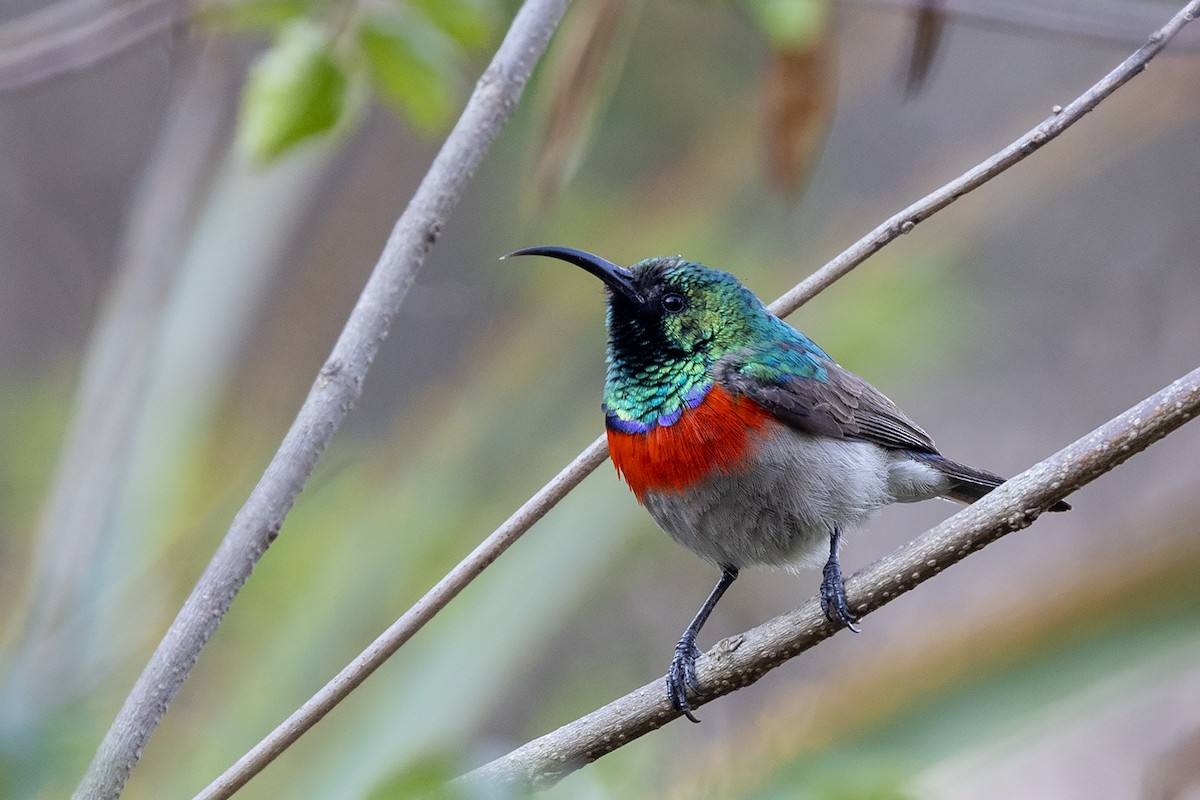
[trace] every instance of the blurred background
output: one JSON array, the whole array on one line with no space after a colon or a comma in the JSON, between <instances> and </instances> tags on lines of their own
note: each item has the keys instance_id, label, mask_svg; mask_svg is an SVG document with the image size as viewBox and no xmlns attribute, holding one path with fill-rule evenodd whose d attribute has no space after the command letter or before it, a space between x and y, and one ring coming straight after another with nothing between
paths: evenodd
<instances>
[{"instance_id":1,"label":"blurred background","mask_svg":"<svg viewBox=\"0 0 1200 800\"><path fill-rule=\"evenodd\" d=\"M126 694L284 434L399 215L515 11L514 0L112 2L7 0L0 32L0 797L60 798L75 786ZM770 301L888 216L993 153L1089 87L1177 11L1182 2L897 2L576 0L534 80L407 297L357 406L158 729L125 790L127 798L190 798L303 702L602 429L603 297L598 282L553 262L498 263L498 255L528 244L577 245L621 263L675 252L734 272ZM700 712L704 725L676 722L577 772L545 798L1198 798L1200 782L1200 426L1188 426L1070 498L1076 509L1006 538L867 618L861 636L841 635ZM790 318L836 358L890 394L955 458L1009 475L1023 470L1195 367L1200 359L1200 30L1187 30L1147 70L1060 139L894 243ZM676 639L716 579L715 571L662 536L605 464L350 698L243 790L244 798L411 797L664 674ZM703 648L809 599L820 578L761 571L738 580L704 632ZM854 571L953 513L945 503L888 509L849 545L842 563Z\"/></svg>"}]
</instances>

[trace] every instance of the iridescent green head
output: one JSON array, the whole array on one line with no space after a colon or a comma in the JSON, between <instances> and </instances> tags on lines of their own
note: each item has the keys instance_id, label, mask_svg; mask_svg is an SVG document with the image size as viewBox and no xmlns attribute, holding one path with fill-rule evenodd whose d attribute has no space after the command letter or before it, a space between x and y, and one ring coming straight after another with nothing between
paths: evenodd
<instances>
[{"instance_id":1,"label":"iridescent green head","mask_svg":"<svg viewBox=\"0 0 1200 800\"><path fill-rule=\"evenodd\" d=\"M608 288L608 367L604 403L610 426L631 432L672 424L685 409L699 404L712 386L711 369L716 361L735 350L772 339L807 339L769 312L759 298L730 274L678 257L658 257L644 260L627 269L592 254L570 248L536 247L518 251L512 255L542 255L569 261L601 279Z\"/></svg>"}]
</instances>

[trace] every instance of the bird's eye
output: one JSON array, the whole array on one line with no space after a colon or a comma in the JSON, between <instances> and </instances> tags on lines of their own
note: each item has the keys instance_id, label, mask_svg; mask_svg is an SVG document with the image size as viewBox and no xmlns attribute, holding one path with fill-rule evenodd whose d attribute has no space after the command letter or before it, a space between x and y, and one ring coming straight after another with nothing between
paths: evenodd
<instances>
[{"instance_id":1,"label":"bird's eye","mask_svg":"<svg viewBox=\"0 0 1200 800\"><path fill-rule=\"evenodd\" d=\"M661 299L661 307L668 313L674 314L683 311L687 305L687 300L682 294L675 292L670 292L663 295Z\"/></svg>"}]
</instances>

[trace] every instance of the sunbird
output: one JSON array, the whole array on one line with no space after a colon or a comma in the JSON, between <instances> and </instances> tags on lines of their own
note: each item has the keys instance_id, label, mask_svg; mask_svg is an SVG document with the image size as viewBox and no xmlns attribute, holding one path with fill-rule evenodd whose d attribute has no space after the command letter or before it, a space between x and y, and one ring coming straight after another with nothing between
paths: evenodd
<instances>
[{"instance_id":1,"label":"sunbird","mask_svg":"<svg viewBox=\"0 0 1200 800\"><path fill-rule=\"evenodd\" d=\"M769 311L760 299L731 274L679 257L654 257L625 268L590 253L567 247L542 246L520 249L508 256L545 256L566 261L598 277L607 287L607 370L602 403L611 458L619 475L666 534L721 570L720 578L676 645L665 683L670 705L696 723L687 692L704 695L696 676L697 635L725 591L746 566L823 565L819 602L829 621L856 631L858 618L847 602L839 555L842 536L887 504L943 498L970 504L1004 482L1005 478L942 457L930 436L870 383L842 367L807 336ZM1061 500L1048 510L1065 511L1071 507Z\"/></svg>"}]
</instances>

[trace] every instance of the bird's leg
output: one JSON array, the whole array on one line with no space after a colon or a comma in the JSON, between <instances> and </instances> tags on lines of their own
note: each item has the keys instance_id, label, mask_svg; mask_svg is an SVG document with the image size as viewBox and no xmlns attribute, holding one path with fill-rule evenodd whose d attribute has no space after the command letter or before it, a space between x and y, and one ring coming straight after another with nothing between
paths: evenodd
<instances>
[{"instance_id":1,"label":"bird's leg","mask_svg":"<svg viewBox=\"0 0 1200 800\"><path fill-rule=\"evenodd\" d=\"M686 696L686 690L690 689L697 694L701 694L695 670L695 663L700 653L695 643L698 633L722 596L739 574L739 569L731 566L724 566L719 580L698 612L686 629L675 648L673 659L666 678L668 700L673 708L681 712L692 722L700 722L693 714Z\"/></svg>"},{"instance_id":2,"label":"bird's leg","mask_svg":"<svg viewBox=\"0 0 1200 800\"><path fill-rule=\"evenodd\" d=\"M859 619L849 608L838 554L841 536L837 525L830 528L830 555L823 569L823 578L820 590L821 607L826 617L835 624L839 623L854 632L860 632L855 623Z\"/></svg>"}]
</instances>

